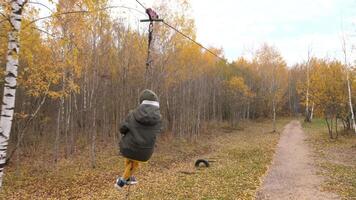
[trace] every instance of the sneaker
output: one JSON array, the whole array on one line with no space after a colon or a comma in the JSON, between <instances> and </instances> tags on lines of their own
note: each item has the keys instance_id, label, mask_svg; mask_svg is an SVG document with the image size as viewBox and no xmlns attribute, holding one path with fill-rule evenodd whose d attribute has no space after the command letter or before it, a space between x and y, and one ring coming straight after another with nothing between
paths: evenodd
<instances>
[{"instance_id":1,"label":"sneaker","mask_svg":"<svg viewBox=\"0 0 356 200\"><path fill-rule=\"evenodd\" d=\"M138 183L137 178L136 180L135 176L131 176L130 178L126 180L126 184L129 185L134 185Z\"/></svg>"},{"instance_id":2,"label":"sneaker","mask_svg":"<svg viewBox=\"0 0 356 200\"><path fill-rule=\"evenodd\" d=\"M120 177L116 180L116 182L114 186L116 189L121 190L127 183L127 181L126 181Z\"/></svg>"}]
</instances>

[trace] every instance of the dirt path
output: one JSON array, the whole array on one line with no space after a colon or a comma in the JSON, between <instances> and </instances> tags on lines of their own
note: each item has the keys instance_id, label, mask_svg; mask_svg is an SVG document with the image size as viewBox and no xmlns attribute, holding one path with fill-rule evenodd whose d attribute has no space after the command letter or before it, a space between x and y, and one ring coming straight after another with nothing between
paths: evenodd
<instances>
[{"instance_id":1,"label":"dirt path","mask_svg":"<svg viewBox=\"0 0 356 200\"><path fill-rule=\"evenodd\" d=\"M322 181L322 177L316 175L316 170L314 166L314 162L311 154L311 150L305 141L306 136L302 129L301 125L299 121L291 121L285 128L280 139L275 156L274 157L273 162L266 176L260 189L257 194L257 199L295 199L302 200L321 199L325 200L332 199L339 199L336 195L329 193L320 191L320 185Z\"/></svg>"}]
</instances>

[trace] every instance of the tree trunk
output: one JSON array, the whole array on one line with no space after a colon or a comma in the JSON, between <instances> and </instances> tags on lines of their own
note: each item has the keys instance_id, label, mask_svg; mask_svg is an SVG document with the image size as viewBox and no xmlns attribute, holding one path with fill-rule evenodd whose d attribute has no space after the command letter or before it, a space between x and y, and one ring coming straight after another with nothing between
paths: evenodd
<instances>
[{"instance_id":1,"label":"tree trunk","mask_svg":"<svg viewBox=\"0 0 356 200\"><path fill-rule=\"evenodd\" d=\"M330 134L330 139L335 139L333 137L333 133L334 127L333 129L334 123L333 117L331 117L330 124L330 130L331 130L329 134Z\"/></svg>"},{"instance_id":2,"label":"tree trunk","mask_svg":"<svg viewBox=\"0 0 356 200\"><path fill-rule=\"evenodd\" d=\"M338 119L336 116L335 121L335 127L336 133L336 137L337 139L338 131Z\"/></svg>"},{"instance_id":3,"label":"tree trunk","mask_svg":"<svg viewBox=\"0 0 356 200\"><path fill-rule=\"evenodd\" d=\"M328 128L328 132L331 139L332 139L332 127L331 127L327 118L326 116L325 120Z\"/></svg>"},{"instance_id":4,"label":"tree trunk","mask_svg":"<svg viewBox=\"0 0 356 200\"><path fill-rule=\"evenodd\" d=\"M288 87L288 95L289 111L289 115L291 116L293 115L292 102L292 97L291 92L292 94L291 79L291 71L289 71L288 80L289 78Z\"/></svg>"},{"instance_id":5,"label":"tree trunk","mask_svg":"<svg viewBox=\"0 0 356 200\"><path fill-rule=\"evenodd\" d=\"M275 98L273 98L273 132L276 132L276 111L275 102Z\"/></svg>"},{"instance_id":6,"label":"tree trunk","mask_svg":"<svg viewBox=\"0 0 356 200\"><path fill-rule=\"evenodd\" d=\"M309 67L310 63L310 52L308 52L308 56L307 71L307 82L306 101L305 118L305 122L311 122L311 117L309 116L311 116L309 108L309 93L310 81L310 77L309 72L310 74L310 68L309 70L310 66Z\"/></svg>"},{"instance_id":7,"label":"tree trunk","mask_svg":"<svg viewBox=\"0 0 356 200\"><path fill-rule=\"evenodd\" d=\"M356 125L355 120L352 103L352 96L350 80L349 76L348 65L349 67L348 60L347 51L345 35L343 35L342 40L342 48L344 55L344 62L346 69L347 86L348 88L348 101L350 109L351 115L351 123L354 131L356 134Z\"/></svg>"},{"instance_id":8,"label":"tree trunk","mask_svg":"<svg viewBox=\"0 0 356 200\"><path fill-rule=\"evenodd\" d=\"M6 152L10 135L13 117L15 105L15 98L17 83L17 79L19 60L18 58L19 56L20 45L19 40L19 33L21 28L22 14L23 8L27 1L23 0L12 0L10 4L11 4L11 8L10 21L12 28L8 35L8 46L6 59L7 61L6 66L4 87L0 121L0 188L2 187L3 173L3 169L6 163Z\"/></svg>"},{"instance_id":9,"label":"tree trunk","mask_svg":"<svg viewBox=\"0 0 356 200\"><path fill-rule=\"evenodd\" d=\"M62 96L60 100L60 101L58 109L57 122L57 126L56 135L54 143L54 161L56 164L59 158L59 147L61 131L62 118L63 116L62 110L64 102L64 97Z\"/></svg>"},{"instance_id":10,"label":"tree trunk","mask_svg":"<svg viewBox=\"0 0 356 200\"><path fill-rule=\"evenodd\" d=\"M94 168L96 167L96 160L95 151L96 145L95 147L96 141L96 130L97 132L96 125L96 108L94 108L93 115L93 126L91 131L92 135L91 140L91 149L90 153L91 161L91 167Z\"/></svg>"},{"instance_id":11,"label":"tree trunk","mask_svg":"<svg viewBox=\"0 0 356 200\"><path fill-rule=\"evenodd\" d=\"M348 94L348 98L349 104L351 115L351 121L353 129L356 135L356 126L354 114L352 103L352 98L351 87L349 77L348 68L346 72L347 74L347 80Z\"/></svg>"}]
</instances>

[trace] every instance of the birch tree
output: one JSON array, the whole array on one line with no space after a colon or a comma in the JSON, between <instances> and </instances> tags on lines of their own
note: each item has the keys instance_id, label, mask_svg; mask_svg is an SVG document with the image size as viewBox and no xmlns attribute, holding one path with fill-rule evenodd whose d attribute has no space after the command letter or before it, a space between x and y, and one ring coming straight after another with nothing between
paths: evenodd
<instances>
[{"instance_id":1,"label":"birch tree","mask_svg":"<svg viewBox=\"0 0 356 200\"><path fill-rule=\"evenodd\" d=\"M17 79L19 60L18 56L20 48L19 41L19 34L21 27L22 15L23 9L27 1L25 0L12 0L10 3L11 7L11 11L9 19L11 25L11 29L8 35L8 44L6 60L7 60L5 74L5 78L3 96L3 100L1 109L0 124L0 189L2 185L4 167L6 163L6 152L10 135L15 106L15 98L17 83Z\"/></svg>"},{"instance_id":2,"label":"birch tree","mask_svg":"<svg viewBox=\"0 0 356 200\"><path fill-rule=\"evenodd\" d=\"M346 77L347 84L348 96L348 103L350 108L351 118L352 127L355 133L356 133L356 126L354 114L352 102L352 98L351 87L349 73L349 64L347 58L348 60L346 42L345 35L343 35L342 38L342 49L344 56L344 61Z\"/></svg>"},{"instance_id":3,"label":"birch tree","mask_svg":"<svg viewBox=\"0 0 356 200\"><path fill-rule=\"evenodd\" d=\"M276 122L277 108L283 97L283 95L286 90L286 86L288 85L286 80L288 76L286 68L286 64L283 58L280 54L274 47L264 44L256 53L255 61L257 64L259 69L259 73L262 78L261 86L262 90L267 91L265 94L267 97L265 101L268 107L271 108L272 114L273 128L273 132L276 132Z\"/></svg>"},{"instance_id":4,"label":"birch tree","mask_svg":"<svg viewBox=\"0 0 356 200\"><path fill-rule=\"evenodd\" d=\"M311 60L310 53L311 55L311 51L309 48L308 53L308 59L306 65L307 81L306 79L307 84L306 89L306 98L305 115L305 122L311 122L311 114L309 106L309 102L310 98L309 99L310 93L309 95L310 89L310 66Z\"/></svg>"},{"instance_id":5,"label":"birch tree","mask_svg":"<svg viewBox=\"0 0 356 200\"><path fill-rule=\"evenodd\" d=\"M101 141L112 141L116 144L117 125L123 120L129 110L137 106L137 97L145 85L144 77L147 48L147 34L127 24L126 19L117 19L112 17L108 10L101 10L109 5L106 0L87 0L83 1L69 0L54 1L56 9L51 17L39 27L34 23L22 29L21 42L21 72L18 79L18 92L16 108L21 112L30 113L37 100L48 96L36 118L23 134L15 130L12 134L11 144L17 145L16 134L24 138L18 143L22 154L27 153L31 154L32 141L53 145L55 160L59 160L85 148L89 149L93 168L96 164L94 155L102 149ZM267 48L266 52L261 51L259 62L242 59L230 64L211 55L166 26L156 26L154 52L153 57L155 61L153 88L160 97L163 115L167 123L164 135L196 138L203 133L209 121L229 121L236 126L241 120L271 117L275 118L284 113L282 107L287 101L286 89L288 84L284 61L280 54L273 49ZM177 9L185 12L174 13L168 8L160 7L157 11L170 24L191 37L196 39L196 30L193 19L185 13L187 9ZM5 65L6 47L0 37L0 63ZM213 48L209 50L223 57L222 50ZM29 41L30 35L37 35L36 42ZM289 100L294 99L296 106L299 99L291 94ZM23 20L23 24L28 24L26 15ZM48 146L43 146L42 151L48 151ZM7 32L0 28L0 34ZM25 13L31 13L28 7ZM16 120L19 124L24 122ZM37 20L31 18L31 22Z\"/></svg>"}]
</instances>

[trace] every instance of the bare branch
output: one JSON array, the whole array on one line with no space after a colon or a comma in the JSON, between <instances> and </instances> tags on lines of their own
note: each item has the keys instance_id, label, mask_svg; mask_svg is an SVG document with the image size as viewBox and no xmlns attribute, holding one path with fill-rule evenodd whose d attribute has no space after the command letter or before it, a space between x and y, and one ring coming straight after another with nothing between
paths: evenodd
<instances>
[{"instance_id":1,"label":"bare branch","mask_svg":"<svg viewBox=\"0 0 356 200\"><path fill-rule=\"evenodd\" d=\"M6 21L9 21L6 19L2 19L4 20L0 20L0 24Z\"/></svg>"},{"instance_id":2,"label":"bare branch","mask_svg":"<svg viewBox=\"0 0 356 200\"><path fill-rule=\"evenodd\" d=\"M10 23L10 21L9 17L4 14L5 13L0 12L0 16L4 18L1 20L0 19L0 24L7 21L8 22Z\"/></svg>"},{"instance_id":3,"label":"bare branch","mask_svg":"<svg viewBox=\"0 0 356 200\"><path fill-rule=\"evenodd\" d=\"M56 35L45 30L41 29L37 27L31 26L32 29L37 30L45 34L54 38L58 37ZM78 44L76 42L65 36L61 36L63 37L59 37L57 38L62 40L69 41L75 46L75 47L79 49Z\"/></svg>"},{"instance_id":4,"label":"bare branch","mask_svg":"<svg viewBox=\"0 0 356 200\"><path fill-rule=\"evenodd\" d=\"M37 27L31 26L31 28L39 31L53 37L56 37L54 34L50 33L49 32L44 30Z\"/></svg>"},{"instance_id":5,"label":"bare branch","mask_svg":"<svg viewBox=\"0 0 356 200\"><path fill-rule=\"evenodd\" d=\"M8 18L4 13L0 12L0 15L6 19L8 19Z\"/></svg>"},{"instance_id":6,"label":"bare branch","mask_svg":"<svg viewBox=\"0 0 356 200\"><path fill-rule=\"evenodd\" d=\"M34 113L31 114L29 119L26 122L23 128L20 132L19 134L19 138L16 145L9 154L8 158L6 159L6 163L7 165L10 161L12 157L20 145L24 136L25 133L28 127L31 123L36 117L38 112L39 112L41 108L44 104L47 98L47 96L51 83L49 83L48 86L48 88L40 103L34 112Z\"/></svg>"},{"instance_id":7,"label":"bare branch","mask_svg":"<svg viewBox=\"0 0 356 200\"><path fill-rule=\"evenodd\" d=\"M142 14L146 16L147 15L143 12L137 9L125 6L107 6L109 7L100 8L96 10L91 11L85 10L78 10L65 12L52 14L47 16L38 18L30 22L23 27L23 30L32 24L42 20L48 19L53 17L62 16L60 15L77 14L81 14L92 13L101 11L109 9L120 8L122 8L137 11L137 12Z\"/></svg>"},{"instance_id":8,"label":"bare branch","mask_svg":"<svg viewBox=\"0 0 356 200\"><path fill-rule=\"evenodd\" d=\"M52 13L54 13L54 11L46 5L42 3L38 2L29 1L28 3L30 4L34 4L42 6L46 8Z\"/></svg>"}]
</instances>

